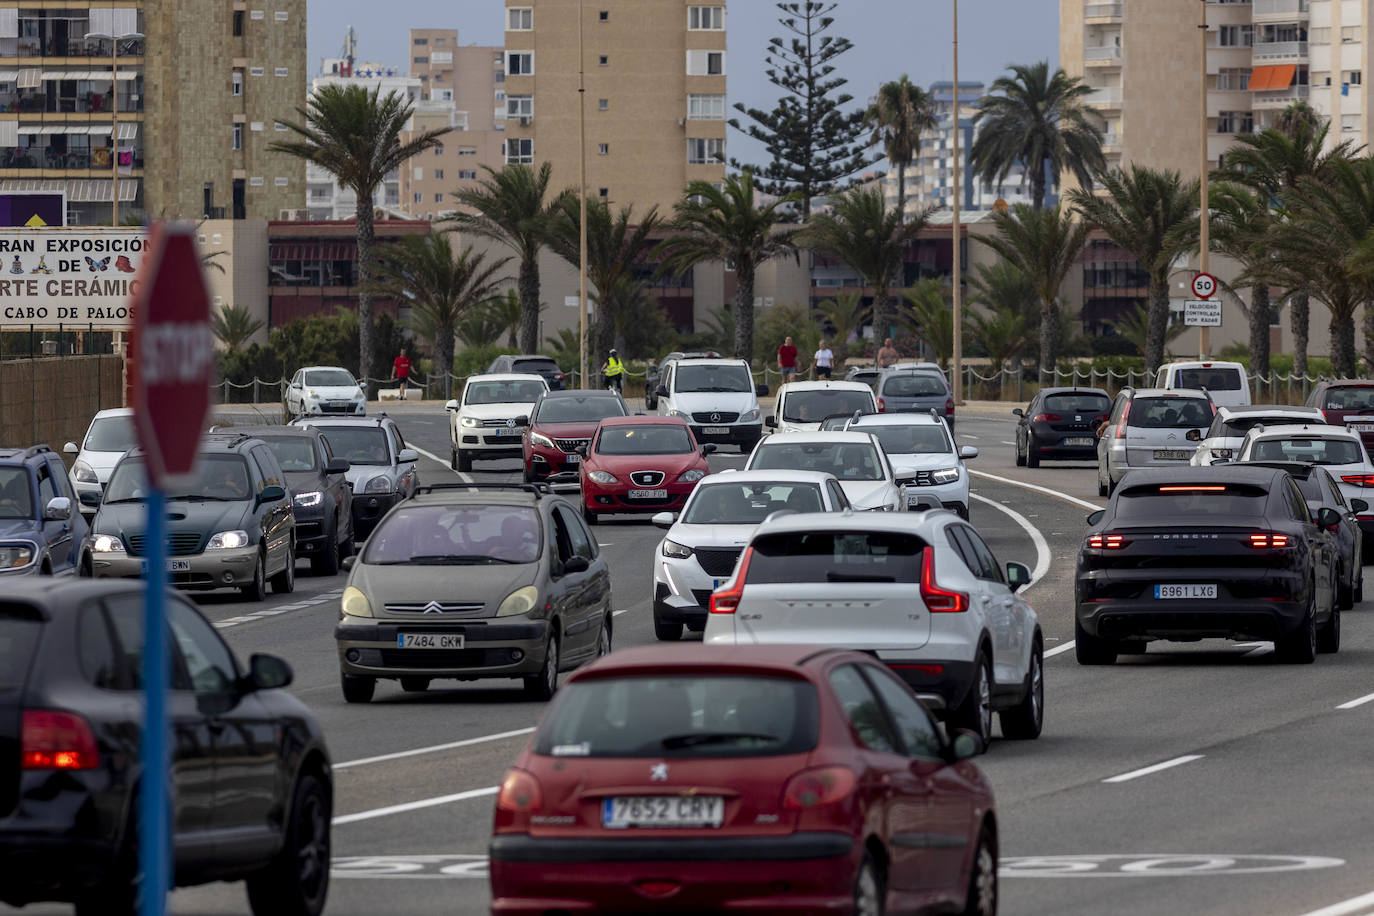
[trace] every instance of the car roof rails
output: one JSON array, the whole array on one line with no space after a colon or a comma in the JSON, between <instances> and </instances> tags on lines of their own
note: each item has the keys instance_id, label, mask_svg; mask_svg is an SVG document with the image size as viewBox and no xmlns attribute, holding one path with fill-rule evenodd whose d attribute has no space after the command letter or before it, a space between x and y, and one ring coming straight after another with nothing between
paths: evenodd
<instances>
[{"instance_id":1,"label":"car roof rails","mask_svg":"<svg viewBox=\"0 0 1374 916\"><path fill-rule=\"evenodd\" d=\"M20 447L0 449L0 457L27 459L44 453L48 453L53 451L50 447L44 444L25 447Z\"/></svg>"},{"instance_id":2,"label":"car roof rails","mask_svg":"<svg viewBox=\"0 0 1374 916\"><path fill-rule=\"evenodd\" d=\"M519 490L531 493L538 499L553 492L547 485L539 483L510 483L488 482L475 482L473 483L449 483L429 484L420 486L415 489L414 495L436 492L466 490Z\"/></svg>"}]
</instances>

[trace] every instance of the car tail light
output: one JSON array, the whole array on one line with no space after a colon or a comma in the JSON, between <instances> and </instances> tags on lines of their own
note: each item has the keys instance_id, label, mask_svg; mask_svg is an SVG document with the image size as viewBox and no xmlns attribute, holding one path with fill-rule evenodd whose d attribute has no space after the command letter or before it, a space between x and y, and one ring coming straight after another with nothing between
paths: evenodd
<instances>
[{"instance_id":1,"label":"car tail light","mask_svg":"<svg viewBox=\"0 0 1374 916\"><path fill-rule=\"evenodd\" d=\"M1086 546L1091 549L1122 549L1131 542L1122 535L1110 533L1099 533L1086 537Z\"/></svg>"},{"instance_id":2,"label":"car tail light","mask_svg":"<svg viewBox=\"0 0 1374 916\"><path fill-rule=\"evenodd\" d=\"M1266 549L1271 548L1285 548L1289 546L1290 540L1288 535L1274 532L1259 532L1249 535L1248 542L1252 548Z\"/></svg>"},{"instance_id":3,"label":"car tail light","mask_svg":"<svg viewBox=\"0 0 1374 916\"><path fill-rule=\"evenodd\" d=\"M1117 439L1122 439L1126 438L1126 433L1127 421L1131 405L1131 401L1127 401L1124 407L1120 418L1114 432L1113 437Z\"/></svg>"},{"instance_id":4,"label":"car tail light","mask_svg":"<svg viewBox=\"0 0 1374 916\"><path fill-rule=\"evenodd\" d=\"M1061 422L1062 418L1059 414L1042 413L1036 415L1032 418L1032 422Z\"/></svg>"},{"instance_id":5,"label":"car tail light","mask_svg":"<svg viewBox=\"0 0 1374 916\"><path fill-rule=\"evenodd\" d=\"M542 793L540 785L533 775L523 770L512 768L506 774L500 787L496 805L499 810L520 813L528 813L542 807Z\"/></svg>"},{"instance_id":6,"label":"car tail light","mask_svg":"<svg viewBox=\"0 0 1374 916\"><path fill-rule=\"evenodd\" d=\"M72 770L93 769L99 765L99 752L91 729L85 718L72 713L48 710L25 710L22 717L21 742L21 767L26 770L45 769Z\"/></svg>"},{"instance_id":7,"label":"car tail light","mask_svg":"<svg viewBox=\"0 0 1374 916\"><path fill-rule=\"evenodd\" d=\"M923 551L920 584L920 593L928 611L934 613L967 611L969 607L969 597L967 593L945 589L938 585L935 580L934 559L934 547L926 546Z\"/></svg>"},{"instance_id":8,"label":"car tail light","mask_svg":"<svg viewBox=\"0 0 1374 916\"><path fill-rule=\"evenodd\" d=\"M881 413L885 412L885 402L883 398L879 397L876 402L877 406L877 411Z\"/></svg>"},{"instance_id":9,"label":"car tail light","mask_svg":"<svg viewBox=\"0 0 1374 916\"><path fill-rule=\"evenodd\" d=\"M942 675L945 667L941 664L911 663L895 663L888 666L894 670L913 670L928 676L937 676Z\"/></svg>"},{"instance_id":10,"label":"car tail light","mask_svg":"<svg viewBox=\"0 0 1374 916\"><path fill-rule=\"evenodd\" d=\"M955 404L952 398L947 398L945 409L946 416L953 416L955 413Z\"/></svg>"},{"instance_id":11,"label":"car tail light","mask_svg":"<svg viewBox=\"0 0 1374 916\"><path fill-rule=\"evenodd\" d=\"M784 790L783 803L786 809L803 810L840 801L848 797L854 791L857 781L855 774L850 769L840 766L827 766L802 771L791 777Z\"/></svg>"},{"instance_id":12,"label":"car tail light","mask_svg":"<svg viewBox=\"0 0 1374 916\"><path fill-rule=\"evenodd\" d=\"M1161 486L1158 488L1160 493L1213 492L1225 492L1226 488L1224 485L1181 485L1177 486Z\"/></svg>"},{"instance_id":13,"label":"car tail light","mask_svg":"<svg viewBox=\"0 0 1374 916\"><path fill-rule=\"evenodd\" d=\"M1374 487L1374 475L1364 474L1365 475L1358 474L1356 475L1346 475L1341 478L1343 482L1364 488Z\"/></svg>"},{"instance_id":14,"label":"car tail light","mask_svg":"<svg viewBox=\"0 0 1374 916\"><path fill-rule=\"evenodd\" d=\"M737 609L740 600L753 550L751 546L744 551L739 562L739 566L731 587L725 590L716 592L711 595L709 606L709 612L713 614L733 614Z\"/></svg>"}]
</instances>

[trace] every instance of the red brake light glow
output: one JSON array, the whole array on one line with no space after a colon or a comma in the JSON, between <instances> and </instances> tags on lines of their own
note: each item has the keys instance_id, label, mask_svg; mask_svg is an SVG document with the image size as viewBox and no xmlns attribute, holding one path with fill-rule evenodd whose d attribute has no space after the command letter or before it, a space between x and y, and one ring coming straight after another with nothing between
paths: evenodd
<instances>
[{"instance_id":1,"label":"red brake light glow","mask_svg":"<svg viewBox=\"0 0 1374 916\"><path fill-rule=\"evenodd\" d=\"M99 751L89 725L83 717L72 713L48 710L25 710L22 716L21 739L21 768L28 770L42 769L75 770L93 769L99 765Z\"/></svg>"},{"instance_id":2,"label":"red brake light glow","mask_svg":"<svg viewBox=\"0 0 1374 916\"><path fill-rule=\"evenodd\" d=\"M1058 414L1046 413L1042 413L1032 417L1032 422L1058 422L1062 421L1062 417Z\"/></svg>"},{"instance_id":3,"label":"red brake light glow","mask_svg":"<svg viewBox=\"0 0 1374 916\"><path fill-rule=\"evenodd\" d=\"M1289 546L1289 537L1284 534L1269 532L1260 532L1249 535L1249 545L1254 548L1285 548Z\"/></svg>"},{"instance_id":4,"label":"red brake light glow","mask_svg":"<svg viewBox=\"0 0 1374 916\"><path fill-rule=\"evenodd\" d=\"M1093 534L1086 539L1087 546L1092 549L1122 549L1130 543L1122 534Z\"/></svg>"},{"instance_id":5,"label":"red brake light glow","mask_svg":"<svg viewBox=\"0 0 1374 916\"><path fill-rule=\"evenodd\" d=\"M1341 480L1346 483L1364 488L1374 487L1374 475L1357 475L1346 475L1342 476Z\"/></svg>"},{"instance_id":6,"label":"red brake light glow","mask_svg":"<svg viewBox=\"0 0 1374 916\"><path fill-rule=\"evenodd\" d=\"M731 587L725 590L715 592L710 596L709 612L713 614L733 614L737 609L742 593L752 555L753 547L748 547L744 552L739 562L739 566Z\"/></svg>"},{"instance_id":7,"label":"red brake light glow","mask_svg":"<svg viewBox=\"0 0 1374 916\"><path fill-rule=\"evenodd\" d=\"M1179 492L1224 492L1227 488L1223 485L1189 485L1185 486L1160 486L1158 491L1162 493Z\"/></svg>"},{"instance_id":8,"label":"red brake light glow","mask_svg":"<svg viewBox=\"0 0 1374 916\"><path fill-rule=\"evenodd\" d=\"M521 813L527 813L542 807L542 792L538 782L533 775L523 770L511 768L507 773L501 785L496 804L499 810Z\"/></svg>"},{"instance_id":9,"label":"red brake light glow","mask_svg":"<svg viewBox=\"0 0 1374 916\"><path fill-rule=\"evenodd\" d=\"M845 799L854 791L857 781L854 773L845 766L826 766L802 771L794 775L788 782L784 791L784 808L799 810L833 803Z\"/></svg>"},{"instance_id":10,"label":"red brake light glow","mask_svg":"<svg viewBox=\"0 0 1374 916\"><path fill-rule=\"evenodd\" d=\"M934 559L934 547L926 546L923 551L920 584L920 593L927 608L931 613L956 612L966 612L969 607L969 596L965 593L946 589L939 586L935 580Z\"/></svg>"},{"instance_id":11,"label":"red brake light glow","mask_svg":"<svg viewBox=\"0 0 1374 916\"><path fill-rule=\"evenodd\" d=\"M877 400L877 409L879 413L885 412L885 402L883 398L879 397Z\"/></svg>"},{"instance_id":12,"label":"red brake light glow","mask_svg":"<svg viewBox=\"0 0 1374 916\"><path fill-rule=\"evenodd\" d=\"M946 408L945 411L947 415L951 416L955 414L955 405L952 398L947 398Z\"/></svg>"}]
</instances>

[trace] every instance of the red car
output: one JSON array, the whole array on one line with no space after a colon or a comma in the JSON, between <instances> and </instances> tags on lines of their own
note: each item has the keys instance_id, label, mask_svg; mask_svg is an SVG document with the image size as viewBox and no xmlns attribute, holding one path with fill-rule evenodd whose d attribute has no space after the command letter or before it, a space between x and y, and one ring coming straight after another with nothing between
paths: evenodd
<instances>
[{"instance_id":1,"label":"red car","mask_svg":"<svg viewBox=\"0 0 1374 916\"><path fill-rule=\"evenodd\" d=\"M526 482L545 481L574 484L578 482L579 447L588 444L599 422L604 418L628 416L629 412L618 392L606 390L560 390L545 393L531 411L530 424L523 437L524 478Z\"/></svg>"},{"instance_id":2,"label":"red car","mask_svg":"<svg viewBox=\"0 0 1374 916\"><path fill-rule=\"evenodd\" d=\"M710 473L706 458L715 448L714 444L698 445L687 423L680 418L635 416L605 419L598 425L590 443L584 446L579 478L583 497L583 514L588 524L596 524L600 515L616 513L640 513L679 510L700 479Z\"/></svg>"},{"instance_id":3,"label":"red car","mask_svg":"<svg viewBox=\"0 0 1374 916\"><path fill-rule=\"evenodd\" d=\"M863 653L810 646L678 646L630 649L602 659L570 676L500 787L489 851L493 914L700 912L896 914L932 911L993 915L997 906L998 830L991 788L969 757L982 749L977 737L962 732L949 743L907 686L879 661Z\"/></svg>"}]
</instances>

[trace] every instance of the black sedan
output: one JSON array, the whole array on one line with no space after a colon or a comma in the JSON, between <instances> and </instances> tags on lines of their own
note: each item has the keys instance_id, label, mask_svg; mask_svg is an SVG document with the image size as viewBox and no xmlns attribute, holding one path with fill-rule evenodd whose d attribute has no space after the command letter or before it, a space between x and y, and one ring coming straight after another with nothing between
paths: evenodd
<instances>
[{"instance_id":1,"label":"black sedan","mask_svg":"<svg viewBox=\"0 0 1374 916\"><path fill-rule=\"evenodd\" d=\"M1340 611L1335 601L1338 561L1329 533L1342 524L1341 514L1323 507L1314 519L1295 480L1284 469L1238 464L1221 468L1164 468L1128 472L1106 508L1087 516L1090 527L1078 555L1075 594L1075 649L1080 664L1112 664L1119 654L1141 654L1150 639L1194 641L1204 638L1272 640L1280 661L1310 664L1318 652L1335 652L1339 649Z\"/></svg>"},{"instance_id":2,"label":"black sedan","mask_svg":"<svg viewBox=\"0 0 1374 916\"><path fill-rule=\"evenodd\" d=\"M1033 397L1026 409L1017 408L1011 412L1019 418L1015 436L1017 466L1038 467L1041 460L1097 460L1096 428L1107 419L1113 402L1105 390L1091 388L1047 388L1040 391Z\"/></svg>"},{"instance_id":3,"label":"black sedan","mask_svg":"<svg viewBox=\"0 0 1374 916\"><path fill-rule=\"evenodd\" d=\"M140 770L144 588L137 582L47 579L11 584L0 606L0 869L0 902L16 907L39 901L75 902L77 916L124 916L135 912L138 881L136 793ZM246 879L249 904L254 916L318 916L324 909L329 882L332 787L331 765L318 723L307 707L284 690L293 676L284 660L257 654L243 667L213 627L178 594L166 598L173 672L166 703L174 737L171 773L174 871L177 886Z\"/></svg>"}]
</instances>

